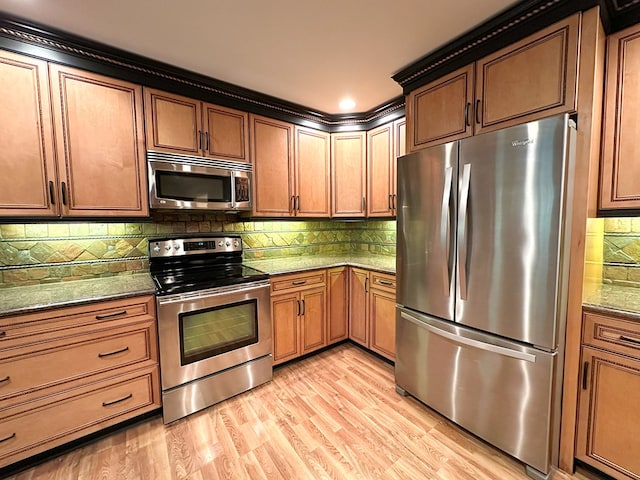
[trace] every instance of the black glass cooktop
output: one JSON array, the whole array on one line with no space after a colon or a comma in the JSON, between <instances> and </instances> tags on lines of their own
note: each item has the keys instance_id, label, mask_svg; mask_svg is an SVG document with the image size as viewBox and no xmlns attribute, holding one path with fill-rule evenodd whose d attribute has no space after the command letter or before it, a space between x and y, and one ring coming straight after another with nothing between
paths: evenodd
<instances>
[{"instance_id":1,"label":"black glass cooktop","mask_svg":"<svg viewBox=\"0 0 640 480\"><path fill-rule=\"evenodd\" d=\"M171 271L157 272L152 275L159 295L165 295L189 292L233 285L261 280L268 279L268 275L252 268L241 264L236 264L232 265L223 265L201 266L178 269Z\"/></svg>"}]
</instances>

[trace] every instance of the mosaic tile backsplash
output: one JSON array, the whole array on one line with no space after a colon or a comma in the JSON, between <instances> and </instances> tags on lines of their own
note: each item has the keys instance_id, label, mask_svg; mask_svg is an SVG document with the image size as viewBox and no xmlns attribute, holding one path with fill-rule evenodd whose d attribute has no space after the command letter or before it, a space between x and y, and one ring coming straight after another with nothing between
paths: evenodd
<instances>
[{"instance_id":1,"label":"mosaic tile backsplash","mask_svg":"<svg viewBox=\"0 0 640 480\"><path fill-rule=\"evenodd\" d=\"M0 288L137 273L148 271L148 241L155 238L218 233L242 235L245 259L260 259L319 254L330 255L356 253L395 255L396 227L395 221L367 221L355 222L323 221L241 221L234 215L212 214L155 213L150 223L66 223L0 224Z\"/></svg>"},{"instance_id":2,"label":"mosaic tile backsplash","mask_svg":"<svg viewBox=\"0 0 640 480\"><path fill-rule=\"evenodd\" d=\"M609 283L640 288L640 218L609 218L604 220L603 270L603 283Z\"/></svg>"}]
</instances>

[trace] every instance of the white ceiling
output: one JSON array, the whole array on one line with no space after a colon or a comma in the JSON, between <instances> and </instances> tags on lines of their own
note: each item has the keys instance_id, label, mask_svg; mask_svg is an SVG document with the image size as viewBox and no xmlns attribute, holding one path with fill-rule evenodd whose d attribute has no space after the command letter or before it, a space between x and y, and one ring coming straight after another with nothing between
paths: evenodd
<instances>
[{"instance_id":1,"label":"white ceiling","mask_svg":"<svg viewBox=\"0 0 640 480\"><path fill-rule=\"evenodd\" d=\"M357 104L351 111L364 112L400 95L402 89L389 77L409 64L517 2L512 0L472 0L452 1L430 0L66 0L0 0L0 10L221 80L328 113L340 113L338 103L344 97L352 97Z\"/></svg>"}]
</instances>

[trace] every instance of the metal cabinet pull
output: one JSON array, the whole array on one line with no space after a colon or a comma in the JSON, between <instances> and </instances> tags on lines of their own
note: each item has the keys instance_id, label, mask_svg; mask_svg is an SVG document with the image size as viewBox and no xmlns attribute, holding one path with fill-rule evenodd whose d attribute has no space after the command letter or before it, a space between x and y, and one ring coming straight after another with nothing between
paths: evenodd
<instances>
[{"instance_id":1,"label":"metal cabinet pull","mask_svg":"<svg viewBox=\"0 0 640 480\"><path fill-rule=\"evenodd\" d=\"M300 211L300 196L296 196L297 202L297 210L299 214Z\"/></svg>"},{"instance_id":2,"label":"metal cabinet pull","mask_svg":"<svg viewBox=\"0 0 640 480\"><path fill-rule=\"evenodd\" d=\"M465 110L464 114L465 120L465 125L467 126L471 126L471 121L469 116L471 108L471 102L467 102L465 106Z\"/></svg>"},{"instance_id":3,"label":"metal cabinet pull","mask_svg":"<svg viewBox=\"0 0 640 480\"><path fill-rule=\"evenodd\" d=\"M635 338L629 337L624 335L620 335L619 338L622 341L624 341L640 345L640 340Z\"/></svg>"},{"instance_id":4,"label":"metal cabinet pull","mask_svg":"<svg viewBox=\"0 0 640 480\"><path fill-rule=\"evenodd\" d=\"M388 281L384 280L378 280L378 283L385 286L390 286L390 287L394 285L393 282Z\"/></svg>"},{"instance_id":5,"label":"metal cabinet pull","mask_svg":"<svg viewBox=\"0 0 640 480\"><path fill-rule=\"evenodd\" d=\"M589 364L586 360L583 365L582 380L582 388L583 390L587 390L588 386L588 376Z\"/></svg>"},{"instance_id":6,"label":"metal cabinet pull","mask_svg":"<svg viewBox=\"0 0 640 480\"><path fill-rule=\"evenodd\" d=\"M397 196L398 195L394 194L392 196L392 209L395 210L397 209L396 204Z\"/></svg>"},{"instance_id":7,"label":"metal cabinet pull","mask_svg":"<svg viewBox=\"0 0 640 480\"><path fill-rule=\"evenodd\" d=\"M8 382L10 380L10 376L7 375L6 377L0 379L0 384L6 382Z\"/></svg>"},{"instance_id":8,"label":"metal cabinet pull","mask_svg":"<svg viewBox=\"0 0 640 480\"><path fill-rule=\"evenodd\" d=\"M49 181L49 189L50 203L53 205L55 205L54 185L54 183L53 181Z\"/></svg>"},{"instance_id":9,"label":"metal cabinet pull","mask_svg":"<svg viewBox=\"0 0 640 480\"><path fill-rule=\"evenodd\" d=\"M15 432L10 435L0 439L0 443L7 441L16 437L16 433Z\"/></svg>"},{"instance_id":10,"label":"metal cabinet pull","mask_svg":"<svg viewBox=\"0 0 640 480\"><path fill-rule=\"evenodd\" d=\"M200 130L198 130L198 149L200 150L204 149L202 148L203 140L202 131Z\"/></svg>"},{"instance_id":11,"label":"metal cabinet pull","mask_svg":"<svg viewBox=\"0 0 640 480\"><path fill-rule=\"evenodd\" d=\"M205 145L204 150L207 151L209 150L210 146L210 137L209 132L205 132Z\"/></svg>"},{"instance_id":12,"label":"metal cabinet pull","mask_svg":"<svg viewBox=\"0 0 640 480\"><path fill-rule=\"evenodd\" d=\"M131 393L119 399L113 401L103 402L102 401L102 406L104 407L119 403L127 400L133 397L133 394Z\"/></svg>"},{"instance_id":13,"label":"metal cabinet pull","mask_svg":"<svg viewBox=\"0 0 640 480\"><path fill-rule=\"evenodd\" d=\"M390 194L389 193L388 204L388 209L391 210L392 210L392 197L394 197Z\"/></svg>"},{"instance_id":14,"label":"metal cabinet pull","mask_svg":"<svg viewBox=\"0 0 640 480\"><path fill-rule=\"evenodd\" d=\"M481 100L479 99L476 100L475 115L475 119L477 124L480 124L481 122L480 114Z\"/></svg>"},{"instance_id":15,"label":"metal cabinet pull","mask_svg":"<svg viewBox=\"0 0 640 480\"><path fill-rule=\"evenodd\" d=\"M370 279L366 278L365 279L364 287L365 293L368 293L369 289L368 291L368 280Z\"/></svg>"},{"instance_id":16,"label":"metal cabinet pull","mask_svg":"<svg viewBox=\"0 0 640 480\"><path fill-rule=\"evenodd\" d=\"M296 316L300 316L301 312L301 309L300 300L296 300L297 311Z\"/></svg>"},{"instance_id":17,"label":"metal cabinet pull","mask_svg":"<svg viewBox=\"0 0 640 480\"><path fill-rule=\"evenodd\" d=\"M302 306L302 311L301 315L305 315L306 311L306 305L305 300L301 300Z\"/></svg>"},{"instance_id":18,"label":"metal cabinet pull","mask_svg":"<svg viewBox=\"0 0 640 480\"><path fill-rule=\"evenodd\" d=\"M63 205L67 205L67 190L66 183L64 182L61 183L61 187L62 201Z\"/></svg>"},{"instance_id":19,"label":"metal cabinet pull","mask_svg":"<svg viewBox=\"0 0 640 480\"><path fill-rule=\"evenodd\" d=\"M128 346L117 350L105 353L99 353L97 357L102 358L114 355L125 352L129 350L129 348Z\"/></svg>"},{"instance_id":20,"label":"metal cabinet pull","mask_svg":"<svg viewBox=\"0 0 640 480\"><path fill-rule=\"evenodd\" d=\"M300 281L296 281L292 282L292 285L297 286L306 284L307 281L306 280L302 280Z\"/></svg>"},{"instance_id":21,"label":"metal cabinet pull","mask_svg":"<svg viewBox=\"0 0 640 480\"><path fill-rule=\"evenodd\" d=\"M127 312L128 311L124 310L123 311L107 314L96 315L95 318L98 320L109 318L117 317L118 316L122 316L127 314Z\"/></svg>"}]
</instances>

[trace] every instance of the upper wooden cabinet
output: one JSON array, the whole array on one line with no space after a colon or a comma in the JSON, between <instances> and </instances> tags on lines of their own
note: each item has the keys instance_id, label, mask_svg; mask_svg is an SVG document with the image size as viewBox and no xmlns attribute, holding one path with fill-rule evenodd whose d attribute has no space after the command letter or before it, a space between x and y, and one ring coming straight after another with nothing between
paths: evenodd
<instances>
[{"instance_id":1,"label":"upper wooden cabinet","mask_svg":"<svg viewBox=\"0 0 640 480\"><path fill-rule=\"evenodd\" d=\"M5 93L0 104L0 164L4 172L0 179L0 215L85 217L90 216L148 216L148 209L142 110L142 88L133 84L59 65L45 63L26 57L0 51L0 91Z\"/></svg>"},{"instance_id":2,"label":"upper wooden cabinet","mask_svg":"<svg viewBox=\"0 0 640 480\"><path fill-rule=\"evenodd\" d=\"M295 154L294 158L295 180L294 184L295 200L294 215L309 217L329 217L331 213L330 180L330 135L326 132L295 126Z\"/></svg>"},{"instance_id":3,"label":"upper wooden cabinet","mask_svg":"<svg viewBox=\"0 0 640 480\"><path fill-rule=\"evenodd\" d=\"M640 185L638 181L640 174L640 146L637 141L640 136L640 124L638 120L640 113L640 25L636 25L612 35L608 38L606 67L605 106L603 128L603 140L600 177L600 209L640 208Z\"/></svg>"},{"instance_id":4,"label":"upper wooden cabinet","mask_svg":"<svg viewBox=\"0 0 640 480\"><path fill-rule=\"evenodd\" d=\"M49 88L47 63L28 57L0 51L0 128L0 168L3 172L0 176L0 215L25 215L54 216L58 214L56 199L57 183L53 143L53 132L49 99Z\"/></svg>"},{"instance_id":5,"label":"upper wooden cabinet","mask_svg":"<svg viewBox=\"0 0 640 480\"><path fill-rule=\"evenodd\" d=\"M51 90L59 176L61 187L62 214L67 216L148 216L147 186L142 107L142 87L126 82L55 64L50 64Z\"/></svg>"},{"instance_id":6,"label":"upper wooden cabinet","mask_svg":"<svg viewBox=\"0 0 640 480\"><path fill-rule=\"evenodd\" d=\"M367 211L366 204L366 132L350 132L346 133L331 133L332 184L332 217L364 217Z\"/></svg>"},{"instance_id":7,"label":"upper wooden cabinet","mask_svg":"<svg viewBox=\"0 0 640 480\"><path fill-rule=\"evenodd\" d=\"M157 151L202 156L245 162L249 162L248 114L244 112L149 88L144 88L147 149Z\"/></svg>"},{"instance_id":8,"label":"upper wooden cabinet","mask_svg":"<svg viewBox=\"0 0 640 480\"><path fill-rule=\"evenodd\" d=\"M577 68L581 14L575 14L470 65L422 87L410 93L407 98L408 144L411 151L467 137L471 135L487 132L561 113L575 111L576 106Z\"/></svg>"}]
</instances>

